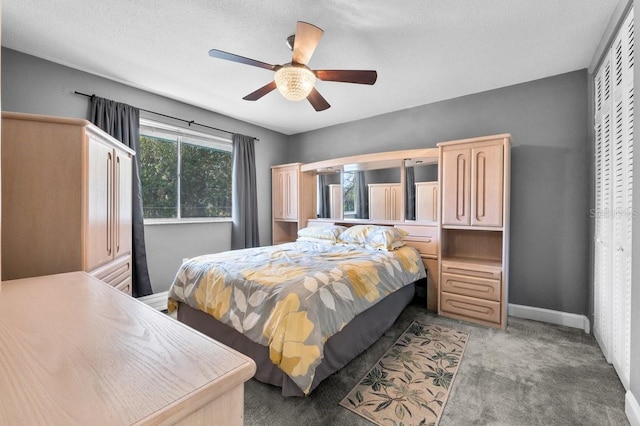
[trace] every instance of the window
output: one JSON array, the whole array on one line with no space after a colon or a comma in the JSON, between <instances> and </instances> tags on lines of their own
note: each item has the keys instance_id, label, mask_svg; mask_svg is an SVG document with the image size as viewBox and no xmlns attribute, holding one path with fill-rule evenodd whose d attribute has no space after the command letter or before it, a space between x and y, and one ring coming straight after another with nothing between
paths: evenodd
<instances>
[{"instance_id":1,"label":"window","mask_svg":"<svg viewBox=\"0 0 640 426\"><path fill-rule=\"evenodd\" d=\"M344 193L343 197L344 201L344 215L355 215L356 211L356 172L343 172L343 189Z\"/></svg>"},{"instance_id":2,"label":"window","mask_svg":"<svg viewBox=\"0 0 640 426\"><path fill-rule=\"evenodd\" d=\"M210 135L141 119L140 140L140 175L145 219L184 219L207 218L231 218L232 169L232 145L230 140Z\"/></svg>"}]
</instances>

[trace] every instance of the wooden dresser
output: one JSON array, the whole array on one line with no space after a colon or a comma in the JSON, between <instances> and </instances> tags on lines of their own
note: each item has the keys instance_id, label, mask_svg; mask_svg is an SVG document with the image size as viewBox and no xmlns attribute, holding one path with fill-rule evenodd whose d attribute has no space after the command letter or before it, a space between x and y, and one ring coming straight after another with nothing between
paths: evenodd
<instances>
[{"instance_id":1,"label":"wooden dresser","mask_svg":"<svg viewBox=\"0 0 640 426\"><path fill-rule=\"evenodd\" d=\"M86 120L2 112L2 279L7 280L76 271L86 271L126 293L131 294L132 212L132 171L133 151Z\"/></svg>"},{"instance_id":2,"label":"wooden dresser","mask_svg":"<svg viewBox=\"0 0 640 426\"><path fill-rule=\"evenodd\" d=\"M9 281L4 281L0 298L0 425L112 425L151 424L208 425L212 424L239 425L243 423L244 382L253 376L256 366L251 359L203 335L83 272L70 273Z\"/></svg>"}]
</instances>

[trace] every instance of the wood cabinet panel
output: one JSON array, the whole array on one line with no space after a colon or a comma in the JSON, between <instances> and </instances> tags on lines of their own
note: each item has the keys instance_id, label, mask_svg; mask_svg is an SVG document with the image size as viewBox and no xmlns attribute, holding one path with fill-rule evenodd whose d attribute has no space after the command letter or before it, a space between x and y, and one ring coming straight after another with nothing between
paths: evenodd
<instances>
[{"instance_id":1,"label":"wood cabinet panel","mask_svg":"<svg viewBox=\"0 0 640 426\"><path fill-rule=\"evenodd\" d=\"M470 225L470 174L471 170L470 161L470 150L466 148L461 149L450 149L443 151L441 164L442 172L442 225Z\"/></svg>"},{"instance_id":2,"label":"wood cabinet panel","mask_svg":"<svg viewBox=\"0 0 640 426\"><path fill-rule=\"evenodd\" d=\"M99 268L89 272L93 276L114 287L118 287L121 283L131 277L132 273L132 260L131 255L125 255Z\"/></svg>"},{"instance_id":3,"label":"wood cabinet panel","mask_svg":"<svg viewBox=\"0 0 640 426\"><path fill-rule=\"evenodd\" d=\"M471 226L494 226L498 227L502 226L503 192L503 173L504 169L503 148L502 142L492 145L479 147L471 149L471 189L470 193L471 199Z\"/></svg>"},{"instance_id":4,"label":"wood cabinet panel","mask_svg":"<svg viewBox=\"0 0 640 426\"><path fill-rule=\"evenodd\" d=\"M417 238L411 239L405 238L405 243L409 246L415 248L421 255L430 256L437 256L438 252L438 244L437 239L426 238L419 240Z\"/></svg>"},{"instance_id":5,"label":"wood cabinet panel","mask_svg":"<svg viewBox=\"0 0 640 426\"><path fill-rule=\"evenodd\" d=\"M400 220L401 212L402 197L400 184L369 184L369 220Z\"/></svg>"},{"instance_id":6,"label":"wood cabinet panel","mask_svg":"<svg viewBox=\"0 0 640 426\"><path fill-rule=\"evenodd\" d=\"M416 215L415 217L416 221L430 223L434 225L438 223L438 193L439 195L438 186L438 182L421 182L415 183L416 191Z\"/></svg>"},{"instance_id":7,"label":"wood cabinet panel","mask_svg":"<svg viewBox=\"0 0 640 426\"><path fill-rule=\"evenodd\" d=\"M438 312L439 287L440 279L440 275L438 267L438 258L424 258L423 256L422 260L427 272L427 308L429 311Z\"/></svg>"},{"instance_id":8,"label":"wood cabinet panel","mask_svg":"<svg viewBox=\"0 0 640 426\"><path fill-rule=\"evenodd\" d=\"M443 272L442 277L441 290L444 292L452 293L490 300L501 301L501 282L496 280L467 276L451 274Z\"/></svg>"},{"instance_id":9,"label":"wood cabinet panel","mask_svg":"<svg viewBox=\"0 0 640 426\"><path fill-rule=\"evenodd\" d=\"M116 151L115 154L116 167L114 173L116 180L114 186L117 192L114 196L115 203L114 226L115 231L114 242L114 257L118 257L132 253L133 205L133 183L132 179L133 161L133 157Z\"/></svg>"},{"instance_id":10,"label":"wood cabinet panel","mask_svg":"<svg viewBox=\"0 0 640 426\"><path fill-rule=\"evenodd\" d=\"M298 207L298 166L290 166L282 168L273 169L272 177L274 182L273 201L273 215L275 219L284 219L293 220L297 219Z\"/></svg>"},{"instance_id":11,"label":"wood cabinet panel","mask_svg":"<svg viewBox=\"0 0 640 426\"><path fill-rule=\"evenodd\" d=\"M87 145L87 183L90 190L87 194L87 213L86 220L87 226L86 267L89 271L113 260L113 190L114 153L112 147L104 144L98 140L89 138Z\"/></svg>"},{"instance_id":12,"label":"wood cabinet panel","mask_svg":"<svg viewBox=\"0 0 640 426\"><path fill-rule=\"evenodd\" d=\"M492 262L491 264L481 260L471 261L470 259L465 261L459 260L460 261L444 260L443 258L442 265L442 272L461 275L473 276L483 278L494 279L499 280L502 275L501 265Z\"/></svg>"},{"instance_id":13,"label":"wood cabinet panel","mask_svg":"<svg viewBox=\"0 0 640 426\"><path fill-rule=\"evenodd\" d=\"M441 310L473 319L477 319L491 323L500 324L501 310L501 305L499 302L481 299L443 292L441 288L440 308Z\"/></svg>"}]
</instances>

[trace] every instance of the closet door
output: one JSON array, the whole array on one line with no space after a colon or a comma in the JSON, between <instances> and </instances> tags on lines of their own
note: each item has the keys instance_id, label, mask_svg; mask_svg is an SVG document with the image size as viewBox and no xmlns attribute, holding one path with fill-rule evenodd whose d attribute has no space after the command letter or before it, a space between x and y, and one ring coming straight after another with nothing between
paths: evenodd
<instances>
[{"instance_id":1,"label":"closet door","mask_svg":"<svg viewBox=\"0 0 640 426\"><path fill-rule=\"evenodd\" d=\"M620 30L595 77L595 223L594 294L594 333L607 360L613 364L624 386L628 389L630 368L630 312L632 256L631 252L633 151L633 73L634 27L632 10Z\"/></svg>"},{"instance_id":2,"label":"closet door","mask_svg":"<svg viewBox=\"0 0 640 426\"><path fill-rule=\"evenodd\" d=\"M632 171L633 103L633 62L629 59L633 51L633 27L632 14L627 19L613 45L611 54L612 66L612 96L613 108L612 112L613 172L613 252L613 272L612 303L613 307L612 330L612 361L624 386L628 389L630 369L630 328L631 266L632 196Z\"/></svg>"},{"instance_id":3,"label":"closet door","mask_svg":"<svg viewBox=\"0 0 640 426\"><path fill-rule=\"evenodd\" d=\"M594 211L595 223L594 286L594 334L607 360L610 360L611 296L610 276L611 272L611 222L606 214L611 208L611 164L612 160L611 147L610 86L610 59L606 58L595 78L596 117L595 122L595 207Z\"/></svg>"}]
</instances>

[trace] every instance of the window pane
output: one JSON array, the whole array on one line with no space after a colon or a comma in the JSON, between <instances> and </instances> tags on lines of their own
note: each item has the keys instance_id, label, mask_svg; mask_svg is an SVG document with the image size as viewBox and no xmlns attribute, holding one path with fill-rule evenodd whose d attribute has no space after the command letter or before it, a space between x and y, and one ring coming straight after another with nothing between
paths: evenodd
<instances>
[{"instance_id":1,"label":"window pane","mask_svg":"<svg viewBox=\"0 0 640 426\"><path fill-rule=\"evenodd\" d=\"M143 202L144 218L177 218L177 142L170 140L141 135L140 140L140 173Z\"/></svg>"},{"instance_id":2,"label":"window pane","mask_svg":"<svg viewBox=\"0 0 640 426\"><path fill-rule=\"evenodd\" d=\"M231 217L232 167L232 153L215 149L210 147L183 142L181 154L181 217L186 218L215 217Z\"/></svg>"}]
</instances>

